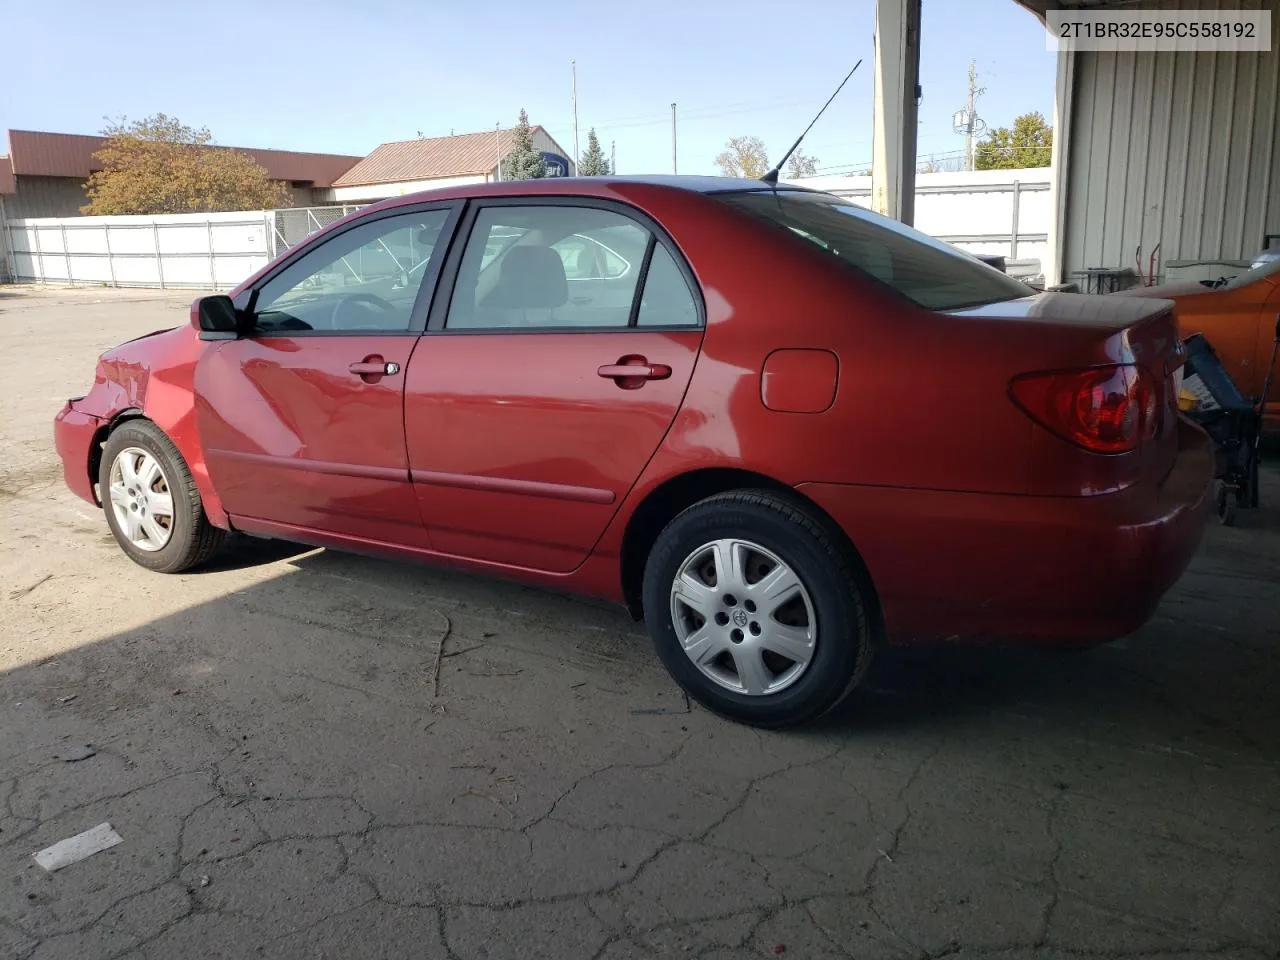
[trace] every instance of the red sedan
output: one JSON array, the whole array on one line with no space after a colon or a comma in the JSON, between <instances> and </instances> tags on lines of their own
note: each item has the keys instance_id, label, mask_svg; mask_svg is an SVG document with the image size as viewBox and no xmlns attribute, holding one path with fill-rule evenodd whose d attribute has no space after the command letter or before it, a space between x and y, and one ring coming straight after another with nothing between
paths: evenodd
<instances>
[{"instance_id":1,"label":"red sedan","mask_svg":"<svg viewBox=\"0 0 1280 960\"><path fill-rule=\"evenodd\" d=\"M835 196L741 180L674 178L567 179L476 185L398 198L359 211L290 250L232 292L195 301L188 325L123 344L102 356L93 388L57 414L56 437L70 488L103 510L125 554L152 571L176 572L208 560L229 530L402 558L431 560L616 600L646 620L659 656L688 694L719 713L762 726L804 721L834 707L859 681L877 644L1002 639L1055 644L1099 643L1137 629L1185 568L1203 532L1213 465L1207 438L1175 410L1182 355L1168 302L1034 292L973 258Z\"/></svg>"}]
</instances>

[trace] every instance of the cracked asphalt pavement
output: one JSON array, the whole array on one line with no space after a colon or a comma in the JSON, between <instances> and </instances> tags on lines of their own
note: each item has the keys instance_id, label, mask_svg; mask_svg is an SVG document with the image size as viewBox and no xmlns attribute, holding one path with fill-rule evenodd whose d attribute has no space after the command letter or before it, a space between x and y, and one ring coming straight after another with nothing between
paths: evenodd
<instances>
[{"instance_id":1,"label":"cracked asphalt pavement","mask_svg":"<svg viewBox=\"0 0 1280 960\"><path fill-rule=\"evenodd\" d=\"M617 610L507 584L277 543L239 541L209 570L168 578L136 568L113 544L101 515L65 490L51 440L51 419L65 398L87 388L98 351L127 337L184 321L188 293L0 288L0 908L0 956L32 960L115 958L601 958L718 957L879 958L1280 957L1280 472L1268 465L1261 512L1242 513L1238 529L1212 528L1192 568L1144 630L1116 644L1085 652L955 650L885 654L847 707L809 729L763 734L691 708L654 658L640 628ZM107 821L124 843L50 875L33 861L34 852Z\"/></svg>"}]
</instances>

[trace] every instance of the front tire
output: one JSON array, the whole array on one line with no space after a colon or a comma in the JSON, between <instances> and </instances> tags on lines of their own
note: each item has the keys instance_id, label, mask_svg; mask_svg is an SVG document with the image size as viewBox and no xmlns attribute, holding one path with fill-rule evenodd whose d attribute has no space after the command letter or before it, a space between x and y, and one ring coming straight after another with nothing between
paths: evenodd
<instances>
[{"instance_id":1,"label":"front tire","mask_svg":"<svg viewBox=\"0 0 1280 960\"><path fill-rule=\"evenodd\" d=\"M643 595L646 622L655 649L674 679L693 699L720 715L758 727L779 727L813 720L842 702L864 675L872 656L871 591L850 550L804 504L784 495L761 490L729 492L708 498L680 513L660 534L646 564Z\"/></svg>"},{"instance_id":2,"label":"front tire","mask_svg":"<svg viewBox=\"0 0 1280 960\"><path fill-rule=\"evenodd\" d=\"M99 489L108 526L123 551L137 564L155 572L176 573L206 562L222 544L226 532L208 522L197 487L182 456L167 435L149 420L132 420L112 431L104 447L99 474Z\"/></svg>"}]
</instances>

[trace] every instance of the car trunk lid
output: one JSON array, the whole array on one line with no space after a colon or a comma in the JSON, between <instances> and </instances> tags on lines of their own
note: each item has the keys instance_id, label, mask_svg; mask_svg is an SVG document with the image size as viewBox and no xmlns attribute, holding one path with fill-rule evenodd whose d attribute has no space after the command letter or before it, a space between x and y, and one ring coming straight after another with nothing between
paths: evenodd
<instances>
[{"instance_id":1,"label":"car trunk lid","mask_svg":"<svg viewBox=\"0 0 1280 960\"><path fill-rule=\"evenodd\" d=\"M1136 442L1124 450L1087 449L1075 442L1074 463L1097 463L1099 457L1116 462L1098 472L1113 479L1098 487L1085 480L1077 492L1099 492L1146 478L1159 482L1171 469L1177 454L1177 401L1185 355L1170 300L1046 293L1028 297L946 311L949 315L1001 326L1000 335L1019 340L1018 361L1025 369L1014 377L1120 367L1134 371L1143 390ZM1074 478L1068 485L1075 488L1080 467L1068 468L1071 437L1060 436L1038 443L1040 470L1033 464L1033 489L1055 489L1052 471L1059 470ZM1031 416L1046 426L1034 411Z\"/></svg>"}]
</instances>

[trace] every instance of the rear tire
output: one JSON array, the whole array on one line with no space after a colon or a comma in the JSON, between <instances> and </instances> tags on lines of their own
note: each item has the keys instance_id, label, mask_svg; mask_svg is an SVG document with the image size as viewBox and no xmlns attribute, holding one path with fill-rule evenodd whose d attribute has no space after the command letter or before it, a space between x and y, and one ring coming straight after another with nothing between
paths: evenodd
<instances>
[{"instance_id":1,"label":"rear tire","mask_svg":"<svg viewBox=\"0 0 1280 960\"><path fill-rule=\"evenodd\" d=\"M683 511L661 532L646 562L643 592L645 619L655 650L677 683L694 699L712 711L739 722L767 728L803 723L821 716L842 701L864 676L873 655L872 593L851 552L807 506L793 498L766 490L741 490L713 496Z\"/></svg>"},{"instance_id":2,"label":"rear tire","mask_svg":"<svg viewBox=\"0 0 1280 960\"><path fill-rule=\"evenodd\" d=\"M205 563L220 547L227 532L211 524L203 510L201 497L184 459L167 435L151 421L139 419L126 422L111 433L104 447L99 474L100 495L109 528L126 555L141 566L156 572L177 573Z\"/></svg>"}]
</instances>

